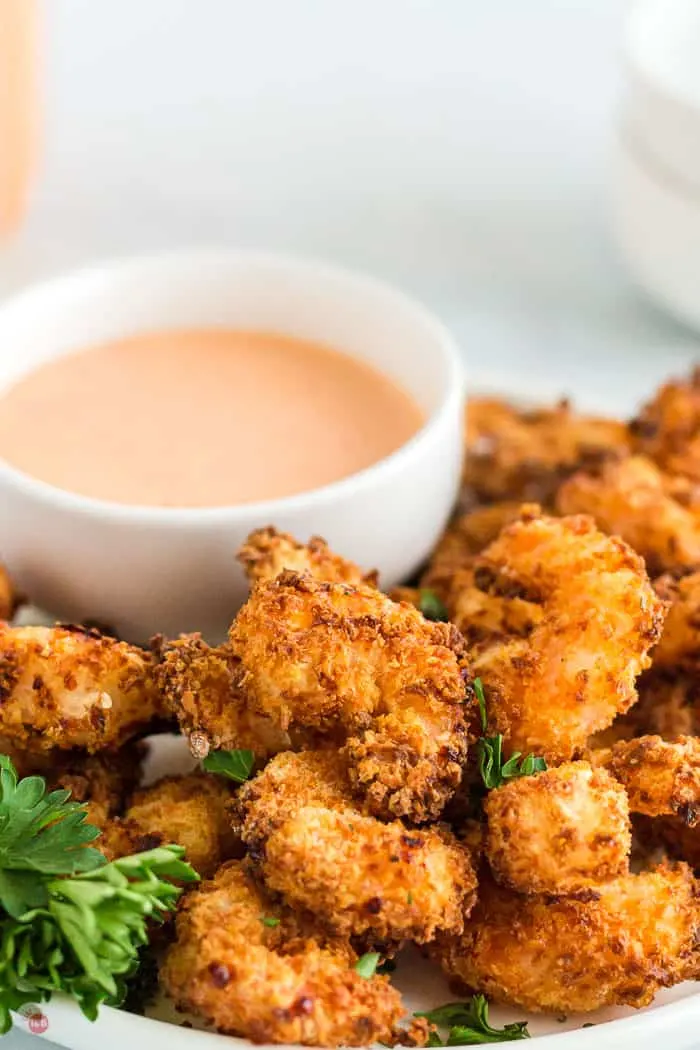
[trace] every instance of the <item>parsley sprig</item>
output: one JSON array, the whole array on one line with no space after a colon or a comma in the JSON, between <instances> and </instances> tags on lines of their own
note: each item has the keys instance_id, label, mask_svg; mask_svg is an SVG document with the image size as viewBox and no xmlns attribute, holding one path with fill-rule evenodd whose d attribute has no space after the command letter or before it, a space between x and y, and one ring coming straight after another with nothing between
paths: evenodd
<instances>
[{"instance_id":1,"label":"parsley sprig","mask_svg":"<svg viewBox=\"0 0 700 1050\"><path fill-rule=\"evenodd\" d=\"M489 1007L486 998L481 994L473 996L470 1001L449 1003L430 1011L417 1013L415 1016L423 1017L439 1027L448 1029L448 1035L444 1041L437 1033L431 1033L429 1046L479 1045L530 1039L527 1022L516 1022L507 1024L501 1029L494 1028L489 1022Z\"/></svg>"},{"instance_id":2,"label":"parsley sprig","mask_svg":"<svg viewBox=\"0 0 700 1050\"><path fill-rule=\"evenodd\" d=\"M11 1028L11 1013L26 1003L47 1000L53 992L63 992L76 999L87 1018L95 1020L100 1002L119 1004L125 996L127 979L137 971L140 949L148 943L147 924L161 921L174 907L182 889L171 881L183 883L198 878L194 870L181 859L184 852L180 846L166 846L106 863L104 856L89 845L100 833L85 821L86 808L69 800L69 791L47 792L42 777L18 778L9 758L0 755L0 1033Z\"/></svg>"},{"instance_id":3,"label":"parsley sprig","mask_svg":"<svg viewBox=\"0 0 700 1050\"><path fill-rule=\"evenodd\" d=\"M249 779L256 758L253 750L241 749L227 751L225 750L213 751L203 759L201 764L203 769L208 772L224 776L238 783L242 783Z\"/></svg>"},{"instance_id":4,"label":"parsley sprig","mask_svg":"<svg viewBox=\"0 0 700 1050\"><path fill-rule=\"evenodd\" d=\"M446 622L449 618L448 610L442 601L433 590L426 588L422 588L419 592L419 609L427 620L438 622Z\"/></svg>"},{"instance_id":5,"label":"parsley sprig","mask_svg":"<svg viewBox=\"0 0 700 1050\"><path fill-rule=\"evenodd\" d=\"M472 682L479 707L482 736L477 743L477 753L479 769L484 786L489 790L500 787L509 780L531 775L538 772L546 771L547 766L544 758L530 754L523 758L522 752L515 751L506 761L503 756L503 734L486 736L488 721L485 696L482 681L478 677Z\"/></svg>"}]
</instances>

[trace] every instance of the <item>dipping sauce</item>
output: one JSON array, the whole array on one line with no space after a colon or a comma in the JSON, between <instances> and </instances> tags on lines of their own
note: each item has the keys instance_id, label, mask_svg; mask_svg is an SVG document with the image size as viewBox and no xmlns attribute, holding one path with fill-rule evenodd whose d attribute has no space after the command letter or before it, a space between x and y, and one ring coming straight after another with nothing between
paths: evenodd
<instances>
[{"instance_id":1,"label":"dipping sauce","mask_svg":"<svg viewBox=\"0 0 700 1050\"><path fill-rule=\"evenodd\" d=\"M399 448L416 433L425 419L409 394L373 367L325 346L282 335L253 331L206 329L143 334L50 360L0 396L0 456L13 466L54 486L87 496L134 505L166 507L215 507L285 497L325 485L368 467Z\"/></svg>"}]
</instances>

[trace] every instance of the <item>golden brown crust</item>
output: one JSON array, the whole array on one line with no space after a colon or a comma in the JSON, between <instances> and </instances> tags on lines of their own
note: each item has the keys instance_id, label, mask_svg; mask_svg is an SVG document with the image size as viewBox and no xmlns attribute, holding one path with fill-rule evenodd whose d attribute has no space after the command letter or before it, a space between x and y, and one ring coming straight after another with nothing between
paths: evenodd
<instances>
[{"instance_id":1,"label":"golden brown crust","mask_svg":"<svg viewBox=\"0 0 700 1050\"><path fill-rule=\"evenodd\" d=\"M365 1046L377 1041L394 1044L403 1010L399 994L382 975L364 979L353 969L357 958L348 942L319 933L310 922L301 922L287 909L275 905L255 886L238 861L221 867L215 879L187 895L177 919L177 940L167 953L160 975L163 987L179 1006L193 1011L213 1023L220 1032L248 1037L254 1042L299 1043L310 1046ZM264 925L263 918L280 920L277 926Z\"/></svg>"},{"instance_id":2,"label":"golden brown crust","mask_svg":"<svg viewBox=\"0 0 700 1050\"><path fill-rule=\"evenodd\" d=\"M475 897L476 879L467 850L444 828L408 829L400 820L385 824L360 812L351 795L345 764L336 751L278 754L256 778L242 787L234 806L254 869L270 890L280 894L288 905L309 911L334 934L363 937L380 944L410 939L425 944L440 930L460 931Z\"/></svg>"},{"instance_id":3,"label":"golden brown crust","mask_svg":"<svg viewBox=\"0 0 700 1050\"><path fill-rule=\"evenodd\" d=\"M663 385L628 426L634 450L651 457L665 472L687 476L695 482L700 481L700 370L696 368L687 380L674 380Z\"/></svg>"},{"instance_id":4,"label":"golden brown crust","mask_svg":"<svg viewBox=\"0 0 700 1050\"><path fill-rule=\"evenodd\" d=\"M484 803L487 825L485 852L494 875L500 883L520 892L571 896L589 894L603 884L628 872L631 837L628 801L624 790L605 770L594 770L586 761L564 764L536 775L520 778L489 792Z\"/></svg>"},{"instance_id":5,"label":"golden brown crust","mask_svg":"<svg viewBox=\"0 0 700 1050\"><path fill-rule=\"evenodd\" d=\"M48 753L45 759L50 762L50 770L44 771L35 767L32 771L44 775L51 789L62 788L71 791L71 800L86 804L88 822L103 829L111 819L123 812L127 799L140 779L144 754L144 745L131 743L115 752L104 752L94 755L87 755L79 753ZM20 775L29 775L27 770Z\"/></svg>"},{"instance_id":6,"label":"golden brown crust","mask_svg":"<svg viewBox=\"0 0 700 1050\"><path fill-rule=\"evenodd\" d=\"M197 634L188 634L167 642L157 640L158 660L155 669L155 679L162 696L164 707L176 717L182 731L189 739L193 752L199 757L204 757L210 749L250 749L261 759L289 747L289 737L268 720L255 714L247 707L234 682L234 662L229 646L211 647Z\"/></svg>"},{"instance_id":7,"label":"golden brown crust","mask_svg":"<svg viewBox=\"0 0 700 1050\"><path fill-rule=\"evenodd\" d=\"M22 749L38 751L60 748L83 748L91 752L117 748L132 736L145 731L148 725L160 712L159 695L154 685L150 658L143 650L81 628L53 627L15 627L0 623L0 733Z\"/></svg>"},{"instance_id":8,"label":"golden brown crust","mask_svg":"<svg viewBox=\"0 0 700 1050\"><path fill-rule=\"evenodd\" d=\"M670 575L665 575L657 579L654 585L657 592L662 599L668 602L669 606L661 638L653 653L653 666L655 670L660 668L674 670L681 668L696 670L700 662L700 571L683 577L679 580Z\"/></svg>"},{"instance_id":9,"label":"golden brown crust","mask_svg":"<svg viewBox=\"0 0 700 1050\"><path fill-rule=\"evenodd\" d=\"M591 761L596 765L605 767L624 787L628 795L631 811L650 816L676 815L691 827L700 822L700 739L696 737L681 737L673 741L665 741L659 736L646 736L616 743L609 749L591 753Z\"/></svg>"},{"instance_id":10,"label":"golden brown crust","mask_svg":"<svg viewBox=\"0 0 700 1050\"><path fill-rule=\"evenodd\" d=\"M627 876L600 886L598 899L584 900L520 896L485 879L480 882L479 900L461 937L440 938L435 952L447 973L475 991L533 1012L586 1012L610 1005L648 1006L658 990L698 976L700 919L698 886L689 868L683 864Z\"/></svg>"},{"instance_id":11,"label":"golden brown crust","mask_svg":"<svg viewBox=\"0 0 700 1050\"><path fill-rule=\"evenodd\" d=\"M466 654L463 639L452 625L429 622L409 604L396 604L373 588L320 582L306 575L285 572L272 583L258 585L232 625L230 636L231 650L237 662L236 688L244 695L248 706L284 731L297 727L346 738L345 750L353 785L375 815L389 818L404 816L419 822L436 818L460 781L468 741L467 718L475 704L466 705Z\"/></svg>"},{"instance_id":12,"label":"golden brown crust","mask_svg":"<svg viewBox=\"0 0 700 1050\"><path fill-rule=\"evenodd\" d=\"M18 597L14 589L11 579L4 566L0 565L0 620L10 620L14 614L19 603Z\"/></svg>"},{"instance_id":13,"label":"golden brown crust","mask_svg":"<svg viewBox=\"0 0 700 1050\"><path fill-rule=\"evenodd\" d=\"M634 456L623 460L606 462L596 471L581 471L565 482L557 493L556 508L560 514L590 514L602 530L621 537L645 559L650 574L657 575L666 572L687 572L700 565L700 507L695 493L684 480L664 475L651 460L641 456Z\"/></svg>"},{"instance_id":14,"label":"golden brown crust","mask_svg":"<svg viewBox=\"0 0 700 1050\"><path fill-rule=\"evenodd\" d=\"M554 761L567 761L583 748L588 738L608 725L635 702L635 677L650 664L647 653L659 637L665 606L653 591L641 558L619 539L604 536L586 516L560 519L529 515L507 527L476 561L468 587L458 600L459 609L478 608L494 615L473 621L481 635L473 658L473 672L482 678L486 691L490 731L503 733L509 750L539 753ZM475 641L468 623L460 615L458 625Z\"/></svg>"},{"instance_id":15,"label":"golden brown crust","mask_svg":"<svg viewBox=\"0 0 700 1050\"><path fill-rule=\"evenodd\" d=\"M306 544L299 543L291 534L278 531L273 525L253 531L248 537L237 556L251 585L272 580L286 570L308 574L319 580L357 585L364 583L372 585L377 583L377 572L364 573L355 563L334 554L322 538L313 535Z\"/></svg>"},{"instance_id":16,"label":"golden brown crust","mask_svg":"<svg viewBox=\"0 0 700 1050\"><path fill-rule=\"evenodd\" d=\"M596 463L607 457L625 455L629 446L629 437L623 424L618 421L575 414L566 400L551 407L524 411L502 400L488 397L470 399L467 405L464 483L480 501L535 501L549 507L560 482L575 470L587 464Z\"/></svg>"}]
</instances>

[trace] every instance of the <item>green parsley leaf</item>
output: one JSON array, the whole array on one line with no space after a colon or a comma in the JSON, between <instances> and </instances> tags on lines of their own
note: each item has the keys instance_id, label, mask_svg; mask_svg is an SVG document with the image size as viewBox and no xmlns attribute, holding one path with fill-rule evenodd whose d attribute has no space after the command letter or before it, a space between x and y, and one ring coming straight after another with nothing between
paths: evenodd
<instances>
[{"instance_id":1,"label":"green parsley leaf","mask_svg":"<svg viewBox=\"0 0 700 1050\"><path fill-rule=\"evenodd\" d=\"M224 776L238 783L242 783L249 779L255 760L254 751L242 749L244 750L214 751L201 761L202 768L206 771Z\"/></svg>"},{"instance_id":2,"label":"green parsley leaf","mask_svg":"<svg viewBox=\"0 0 700 1050\"><path fill-rule=\"evenodd\" d=\"M180 846L168 846L118 859L99 868L63 878L47 878L45 882L46 903L18 915L0 914L0 1033L11 1028L11 1012L26 1003L48 1000L54 992L62 992L75 999L88 1019L94 1020L102 1002L118 1005L125 999L128 980L138 969L140 952L148 943L148 928L153 922L161 922L173 909L183 889L171 881L190 882L199 876L181 859L185 851Z\"/></svg>"},{"instance_id":3,"label":"green parsley leaf","mask_svg":"<svg viewBox=\"0 0 700 1050\"><path fill-rule=\"evenodd\" d=\"M362 955L357 961L354 968L357 973L362 977L366 979L372 978L375 974L380 958L380 954L376 952L370 952Z\"/></svg>"},{"instance_id":4,"label":"green parsley leaf","mask_svg":"<svg viewBox=\"0 0 700 1050\"><path fill-rule=\"evenodd\" d=\"M480 677L476 677L473 681L474 694L476 695L479 707L482 732L485 734L487 730L487 720L486 703L482 680Z\"/></svg>"},{"instance_id":5,"label":"green parsley leaf","mask_svg":"<svg viewBox=\"0 0 700 1050\"><path fill-rule=\"evenodd\" d=\"M265 926L271 928L277 927L280 923L281 920L279 918L262 915L260 917L260 922Z\"/></svg>"},{"instance_id":6,"label":"green parsley leaf","mask_svg":"<svg viewBox=\"0 0 700 1050\"><path fill-rule=\"evenodd\" d=\"M449 1028L449 1033L445 1042L428 1042L433 1046L481 1045L486 1044L521 1040L531 1038L525 1021L507 1024L501 1029L496 1029L489 1024L489 1009L487 999L482 995L474 995L470 1001L449 1003L430 1011L418 1013L414 1016L424 1017L432 1023L441 1027Z\"/></svg>"},{"instance_id":7,"label":"green parsley leaf","mask_svg":"<svg viewBox=\"0 0 700 1050\"><path fill-rule=\"evenodd\" d=\"M449 618L448 611L444 604L434 591L429 589L421 589L419 592L419 609L427 620L438 622L446 622Z\"/></svg>"}]
</instances>

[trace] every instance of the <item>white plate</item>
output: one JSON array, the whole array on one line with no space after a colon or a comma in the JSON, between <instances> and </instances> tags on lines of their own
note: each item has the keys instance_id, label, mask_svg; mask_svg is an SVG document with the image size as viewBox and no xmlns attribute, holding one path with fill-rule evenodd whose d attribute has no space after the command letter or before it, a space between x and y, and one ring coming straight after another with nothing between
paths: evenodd
<instances>
[{"instance_id":1,"label":"white plate","mask_svg":"<svg viewBox=\"0 0 700 1050\"><path fill-rule=\"evenodd\" d=\"M697 1050L700 1045L700 984L687 982L660 993L650 1007L644 1009L610 1008L589 1014L564 1017L529 1015L522 1011L490 1006L490 1022L499 1028L512 1021L527 1020L530 1033L547 1050L657 1050L662 1040L672 1050ZM74 1002L59 996L37 1007L35 1015L15 1017L17 1028L73 1050L122 1050L128 1047L153 1050L225 1050L234 1047L250 1050L252 1045L248 1040L202 1030L194 1018L182 1019L167 1002L160 1002L144 1017L103 1006L95 1024L86 1020ZM408 1012L427 1009L455 999L438 968L412 950L402 953L392 980L402 993ZM194 764L182 738L165 736L152 739L152 747L145 771L145 783L171 773L189 771ZM535 390L530 382L500 375L482 375L478 384L471 380L470 391L499 392L528 402L551 401L558 397L558 388L543 390L540 383ZM629 392L616 394L614 410L622 414L634 411ZM24 622L37 622L36 614L25 615ZM263 1050L279 1050L279 1044L265 1044ZM587 411L596 411L589 402L578 406ZM606 404L602 411L614 409Z\"/></svg>"}]
</instances>

